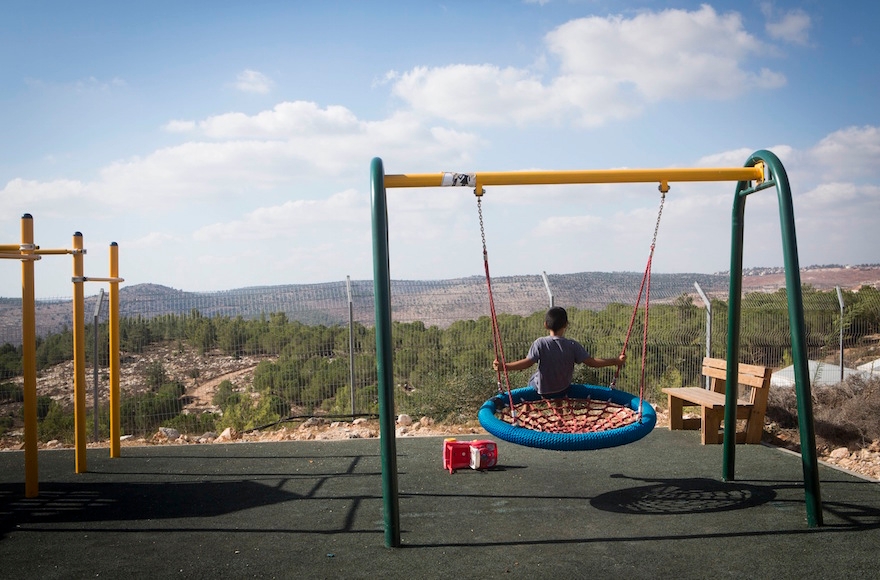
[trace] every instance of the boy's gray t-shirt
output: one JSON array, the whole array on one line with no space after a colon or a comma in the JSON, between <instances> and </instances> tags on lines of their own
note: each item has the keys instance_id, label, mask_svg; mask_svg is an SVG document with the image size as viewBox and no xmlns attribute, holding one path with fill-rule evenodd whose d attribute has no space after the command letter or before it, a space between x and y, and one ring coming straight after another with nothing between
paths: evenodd
<instances>
[{"instance_id":1,"label":"boy's gray t-shirt","mask_svg":"<svg viewBox=\"0 0 880 580\"><path fill-rule=\"evenodd\" d=\"M591 356L579 342L564 337L544 336L535 340L529 350L527 358L538 363L538 369L529 382L541 394L555 394L568 388L571 383L575 364L585 361Z\"/></svg>"}]
</instances>

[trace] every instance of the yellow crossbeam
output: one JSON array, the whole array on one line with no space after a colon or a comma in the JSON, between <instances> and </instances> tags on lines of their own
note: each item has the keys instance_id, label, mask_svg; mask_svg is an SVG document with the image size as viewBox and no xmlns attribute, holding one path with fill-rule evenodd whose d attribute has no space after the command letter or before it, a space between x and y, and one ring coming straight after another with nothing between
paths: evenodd
<instances>
[{"instance_id":1,"label":"yellow crossbeam","mask_svg":"<svg viewBox=\"0 0 880 580\"><path fill-rule=\"evenodd\" d=\"M760 164L753 167L716 168L617 169L613 170L524 171L466 173L390 174L384 177L385 188L460 186L466 187L500 185L590 184L605 183L686 182L719 181L764 181L764 166Z\"/></svg>"}]
</instances>

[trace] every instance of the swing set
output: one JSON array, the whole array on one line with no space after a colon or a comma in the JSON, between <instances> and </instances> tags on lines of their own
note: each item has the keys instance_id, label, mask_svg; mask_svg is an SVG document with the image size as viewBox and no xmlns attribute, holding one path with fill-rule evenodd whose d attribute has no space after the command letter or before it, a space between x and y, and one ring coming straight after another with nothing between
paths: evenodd
<instances>
[{"instance_id":1,"label":"swing set","mask_svg":"<svg viewBox=\"0 0 880 580\"><path fill-rule=\"evenodd\" d=\"M738 372L745 199L750 195L775 186L778 195L796 390L797 396L808 526L822 525L821 506L800 277L790 187L784 167L774 153L762 149L750 156L743 167L725 168L644 169L411 174L386 175L381 158L372 159L371 170L374 288L382 470L386 547L400 546L400 531L395 428L390 276L386 189L391 188L440 187L472 187L477 197L496 358L505 360L492 295L481 203L485 186L621 183L659 183L661 202L644 276L623 348L624 355L643 293L645 297L643 351L639 396L614 389L617 375L610 388L593 385L571 385L567 399L543 401L533 388L511 390L506 372L498 374L499 394L487 401L478 412L482 426L495 436L513 443L535 447L564 450L589 450L632 443L648 434L657 422L652 406L644 401L644 366L650 294L650 270L665 198L671 182L737 181L732 214L732 236L728 309L727 384L736 384ZM722 480L734 480L735 430L724 429ZM736 420L736 389L727 390L724 423L732 426Z\"/></svg>"},{"instance_id":2,"label":"swing set","mask_svg":"<svg viewBox=\"0 0 880 580\"><path fill-rule=\"evenodd\" d=\"M494 304L482 208L482 190L475 190L482 241L484 265L492 326L495 357L500 363L497 378L499 396L489 399L479 410L478 417L482 426L493 435L510 442L532 447L567 451L597 449L631 443L646 436L656 424L656 414L652 406L644 400L650 293L651 267L664 204L669 185L666 181L660 183L661 200L648 259L624 342L621 354L625 356L643 294L645 299L641 365L638 397L614 389L620 373L619 366L609 388L592 385L572 384L562 398L545 398L530 387L512 390L506 366L502 339Z\"/></svg>"}]
</instances>

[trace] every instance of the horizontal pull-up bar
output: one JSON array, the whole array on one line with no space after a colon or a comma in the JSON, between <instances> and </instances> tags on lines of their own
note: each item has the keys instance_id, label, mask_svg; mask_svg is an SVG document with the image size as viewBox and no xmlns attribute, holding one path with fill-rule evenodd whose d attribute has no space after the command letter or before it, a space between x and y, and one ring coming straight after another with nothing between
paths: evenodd
<instances>
[{"instance_id":1,"label":"horizontal pull-up bar","mask_svg":"<svg viewBox=\"0 0 880 580\"><path fill-rule=\"evenodd\" d=\"M5 252L0 252L0 259L8 259L27 260L31 261L40 260L40 256L32 254L28 254Z\"/></svg>"},{"instance_id":2,"label":"horizontal pull-up bar","mask_svg":"<svg viewBox=\"0 0 880 580\"><path fill-rule=\"evenodd\" d=\"M41 249L39 248L35 250L35 254L44 255L68 255L85 254L87 250L79 248L67 249L62 248L56 249Z\"/></svg>"},{"instance_id":3,"label":"horizontal pull-up bar","mask_svg":"<svg viewBox=\"0 0 880 580\"><path fill-rule=\"evenodd\" d=\"M94 282L101 282L116 283L125 282L124 278L118 277L104 277L80 276L76 276L71 279L73 283Z\"/></svg>"},{"instance_id":4,"label":"horizontal pull-up bar","mask_svg":"<svg viewBox=\"0 0 880 580\"><path fill-rule=\"evenodd\" d=\"M384 175L384 184L386 188L457 186L468 187L495 185L593 184L608 183L681 182L720 181L754 181L763 182L765 178L763 163L752 167L720 168L694 168L587 170L547 171L520 171L502 172L407 174Z\"/></svg>"}]
</instances>

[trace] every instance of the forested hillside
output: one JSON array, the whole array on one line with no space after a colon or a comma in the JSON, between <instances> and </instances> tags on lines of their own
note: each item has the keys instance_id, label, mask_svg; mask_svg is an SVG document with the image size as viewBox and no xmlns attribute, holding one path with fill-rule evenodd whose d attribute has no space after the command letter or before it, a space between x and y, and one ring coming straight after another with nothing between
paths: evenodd
<instances>
[{"instance_id":1,"label":"forested hillside","mask_svg":"<svg viewBox=\"0 0 880 580\"><path fill-rule=\"evenodd\" d=\"M290 319L309 324L346 324L349 318L349 288L345 281L318 284L253 287L217 292L188 292L153 284L124 285L120 290L120 316L150 318L167 314L182 315L197 309L205 317L226 316L253 319L265 314L283 312ZM392 280L393 318L403 322L420 321L446 326L457 320L472 319L488 313L485 277L475 276L470 278L441 280ZM583 309L600 310L612 302L634 303L643 274L627 272L614 273L587 272L547 276L556 303ZM499 312L528 315L549 300L541 275L501 277L492 281L496 307ZM651 285L658 300L670 300L684 293L695 293L693 283L697 280L708 294L726 291L727 279L721 275L691 274L656 274ZM69 300L37 301L37 333L42 336L71 327L71 304ZM351 312L356 322L367 325L373 324L373 281L350 281ZM0 342L17 342L15 335L20 325L20 299L3 297L0 301ZM86 312L94 312L96 297L86 299Z\"/></svg>"},{"instance_id":2,"label":"forested hillside","mask_svg":"<svg viewBox=\"0 0 880 580\"><path fill-rule=\"evenodd\" d=\"M194 309L184 314L124 317L120 324L120 345L125 369L126 381L123 386L123 427L128 432L148 432L160 425L172 425L187 431L201 431L221 426L249 429L291 416L374 414L377 408L377 376L373 327L363 324L305 324L279 312L248 319L242 316L206 315ZM488 316L483 315L442 326L418 321L393 323L394 373L398 411L452 420L469 417L498 387L490 364L495 355ZM617 386L635 393L639 388L638 369L646 367L648 400L656 401L662 386L698 385L700 360L705 353L706 313L688 294L670 302L652 305L645 361L641 357L642 316L636 317L627 367ZM836 354L842 331L845 349L874 353L880 328L880 291L866 286L858 292L843 292L847 310L841 328L837 293L804 289L808 357L819 358ZM786 294L781 292L747 294L742 311L741 360L777 368L791 363ZM598 356L611 356L621 351L633 311L631 304L613 303L600 310L570 308L570 335ZM500 314L499 323L507 359L522 358L533 339L543 333L543 308L526 315ZM0 348L0 401L7 403L3 421L9 429L15 423L21 398L21 348L9 343ZM253 361L246 381L222 380L208 396L213 406L207 413L192 414L188 408L200 384L215 377L207 371L220 358ZM63 439L70 425L70 389L40 395L40 423L45 435ZM40 372L71 360L73 338L68 330L41 338L36 351ZM726 304L715 300L711 350L718 356L726 347ZM609 384L611 371L580 367L574 379L579 382ZM99 325L99 363L105 375L108 355L106 322ZM513 387L527 383L529 373L522 371L511 376ZM92 344L94 326L87 327L86 343ZM92 365L91 350L87 350L87 364Z\"/></svg>"}]
</instances>

